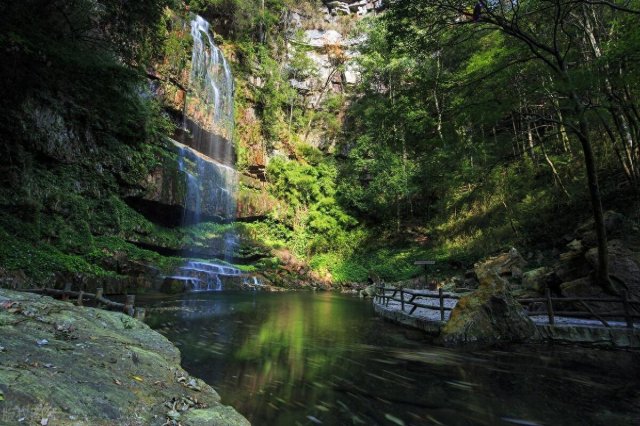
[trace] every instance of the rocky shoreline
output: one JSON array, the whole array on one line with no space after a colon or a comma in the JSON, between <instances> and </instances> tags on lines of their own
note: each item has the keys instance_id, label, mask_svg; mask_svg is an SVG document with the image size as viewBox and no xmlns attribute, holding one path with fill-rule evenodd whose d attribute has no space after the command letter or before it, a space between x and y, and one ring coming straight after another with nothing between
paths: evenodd
<instances>
[{"instance_id":1,"label":"rocky shoreline","mask_svg":"<svg viewBox=\"0 0 640 426\"><path fill-rule=\"evenodd\" d=\"M48 297L2 289L0 293L0 405L0 424L80 425L84 424L101 425L249 425L248 421L232 408L221 404L220 397L213 388L199 379L192 377L180 367L180 352L172 343L143 323L124 314L97 309L80 307Z\"/></svg>"}]
</instances>

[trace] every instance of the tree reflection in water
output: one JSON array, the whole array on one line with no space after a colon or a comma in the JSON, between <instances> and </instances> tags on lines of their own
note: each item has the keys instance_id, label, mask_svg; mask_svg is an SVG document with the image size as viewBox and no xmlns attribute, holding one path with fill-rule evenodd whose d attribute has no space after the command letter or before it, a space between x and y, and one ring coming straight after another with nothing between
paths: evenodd
<instances>
[{"instance_id":1,"label":"tree reflection in water","mask_svg":"<svg viewBox=\"0 0 640 426\"><path fill-rule=\"evenodd\" d=\"M233 405L256 425L335 424L435 424L458 425L537 424L589 425L632 424L639 414L640 384L629 377L639 377L639 354L558 346L521 346L503 350L464 352L435 347L426 342L405 339L407 330L388 324L374 317L369 303L355 298L325 293L225 293L185 295L179 299L156 304L160 309L151 312L148 322L180 347L185 368L214 386L222 396L224 403Z\"/></svg>"}]
</instances>

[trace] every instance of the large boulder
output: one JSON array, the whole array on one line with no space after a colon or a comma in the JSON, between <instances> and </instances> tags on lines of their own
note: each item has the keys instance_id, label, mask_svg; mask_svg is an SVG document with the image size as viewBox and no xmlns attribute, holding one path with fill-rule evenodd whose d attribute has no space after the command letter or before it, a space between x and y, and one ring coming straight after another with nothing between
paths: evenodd
<instances>
[{"instance_id":1,"label":"large boulder","mask_svg":"<svg viewBox=\"0 0 640 426\"><path fill-rule=\"evenodd\" d=\"M474 292L462 297L452 312L449 320L443 328L440 338L443 344L450 346L470 345L475 346L488 346L501 342L522 342L535 338L537 334L536 327L528 317L522 306L518 303L510 292L507 281L500 277L495 263L476 265L476 273L480 282L479 288Z\"/></svg>"},{"instance_id":2,"label":"large boulder","mask_svg":"<svg viewBox=\"0 0 640 426\"><path fill-rule=\"evenodd\" d=\"M200 281L196 278L173 276L169 276L164 279L160 287L160 291L167 294L178 294L184 292L191 284Z\"/></svg>"},{"instance_id":3,"label":"large boulder","mask_svg":"<svg viewBox=\"0 0 640 426\"><path fill-rule=\"evenodd\" d=\"M640 259L638 259L638 254L629 250L621 240L610 240L608 244L609 272L613 279L612 281L616 290L628 290L631 295L638 297L640 296ZM593 269L597 271L598 263L598 255L597 248L592 248L587 251L585 255L586 260Z\"/></svg>"},{"instance_id":4,"label":"large boulder","mask_svg":"<svg viewBox=\"0 0 640 426\"><path fill-rule=\"evenodd\" d=\"M474 266L477 275L478 268L483 269L490 269L495 271L500 277L508 277L521 278L523 269L526 265L526 261L515 248L511 248L508 252L492 257Z\"/></svg>"},{"instance_id":5,"label":"large boulder","mask_svg":"<svg viewBox=\"0 0 640 426\"><path fill-rule=\"evenodd\" d=\"M553 271L548 267L541 267L526 272L523 274L522 283L524 289L534 291L540 293L544 292L547 286L547 281L549 274Z\"/></svg>"},{"instance_id":6,"label":"large boulder","mask_svg":"<svg viewBox=\"0 0 640 426\"><path fill-rule=\"evenodd\" d=\"M180 367L180 351L164 337L141 322L124 314L97 309L77 307L72 304L37 295L0 289L0 329L3 347L0 359L0 391L3 409L1 424L50 425L149 425L178 424L168 420L179 419L182 425L249 425L248 421L230 407L223 406L215 390L199 379L192 377Z\"/></svg>"},{"instance_id":7,"label":"large boulder","mask_svg":"<svg viewBox=\"0 0 640 426\"><path fill-rule=\"evenodd\" d=\"M595 284L590 276L586 276L571 281L565 282L560 285L562 295L566 297L605 297L600 287Z\"/></svg>"},{"instance_id":8,"label":"large boulder","mask_svg":"<svg viewBox=\"0 0 640 426\"><path fill-rule=\"evenodd\" d=\"M362 290L360 292L360 297L367 298L371 298L375 297L376 293L376 286L377 285L373 284L366 287Z\"/></svg>"}]
</instances>

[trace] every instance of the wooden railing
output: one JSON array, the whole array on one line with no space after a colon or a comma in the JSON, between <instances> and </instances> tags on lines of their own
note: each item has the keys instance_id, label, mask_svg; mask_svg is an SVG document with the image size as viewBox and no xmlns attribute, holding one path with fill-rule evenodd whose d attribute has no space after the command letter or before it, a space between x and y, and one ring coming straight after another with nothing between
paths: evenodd
<instances>
[{"instance_id":1,"label":"wooden railing","mask_svg":"<svg viewBox=\"0 0 640 426\"><path fill-rule=\"evenodd\" d=\"M640 302L629 299L627 291L623 291L620 298L577 297L552 297L548 288L544 298L529 298L517 299L517 301L526 307L529 316L548 315L549 324L554 325L556 316L564 316L578 318L594 319L599 321L606 327L611 327L605 318L609 318L624 319L628 328L634 328L633 320L640 317L637 312L640 307ZM597 311L587 303L610 303L622 305L622 310L602 311ZM572 310L554 310L554 303L577 303L583 307L586 311ZM530 311L529 306L534 303L545 303L545 312Z\"/></svg>"},{"instance_id":2,"label":"wooden railing","mask_svg":"<svg viewBox=\"0 0 640 426\"><path fill-rule=\"evenodd\" d=\"M551 297L550 291L546 290L545 297L537 298L525 298L517 299L526 309L528 316L538 316L546 314L550 325L555 325L555 316L578 318L593 319L600 321L605 327L612 327L606 319L624 319L628 328L634 328L634 319L640 319L640 302L630 299L627 292L623 292L620 298L574 297ZM444 305L445 299L459 300L461 296L455 294L445 293L440 288L436 294L418 290L406 289L399 287L386 287L382 285L376 287L375 301L386 306L392 301L400 302L401 311L406 312L405 305L410 306L409 315L413 314L417 308L421 308L440 311L440 320L445 321L445 312L453 309ZM620 310L598 311L588 303L612 303L618 305L622 305ZM554 309L554 305L565 303L576 303L583 307L584 311L563 307L561 311ZM530 305L534 303L544 303L545 311L530 311ZM438 305L422 303L419 299L438 299Z\"/></svg>"},{"instance_id":3,"label":"wooden railing","mask_svg":"<svg viewBox=\"0 0 640 426\"><path fill-rule=\"evenodd\" d=\"M421 308L440 311L440 317L441 321L445 321L445 311L450 311L453 309L444 305L444 299L460 299L460 296L452 294L445 294L440 287L437 295L423 291L417 290L404 289L401 287L390 287L378 286L373 300L388 307L389 301L395 301L400 302L402 311L405 312L405 305L412 306L408 314L412 315L417 308ZM438 299L438 305L427 304L419 302L418 299ZM408 300L404 297L408 294Z\"/></svg>"},{"instance_id":4,"label":"wooden railing","mask_svg":"<svg viewBox=\"0 0 640 426\"><path fill-rule=\"evenodd\" d=\"M78 306L83 306L84 300L94 300L97 307L115 310L123 312L140 320L144 320L146 312L144 308L134 308L135 299L135 295L126 295L125 299L125 303L121 303L110 300L103 296L103 288L97 288L95 294L82 291L72 291L70 284L67 284L63 290L50 288L26 290L31 293L43 294L60 297L63 300L68 300L73 296Z\"/></svg>"}]
</instances>

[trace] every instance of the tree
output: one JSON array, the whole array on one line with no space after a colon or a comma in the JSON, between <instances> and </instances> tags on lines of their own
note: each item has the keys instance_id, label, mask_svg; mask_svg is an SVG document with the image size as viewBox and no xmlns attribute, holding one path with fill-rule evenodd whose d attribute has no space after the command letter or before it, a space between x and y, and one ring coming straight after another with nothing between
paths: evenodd
<instances>
[{"instance_id":1,"label":"tree","mask_svg":"<svg viewBox=\"0 0 640 426\"><path fill-rule=\"evenodd\" d=\"M558 103L562 113L555 118L543 117L545 121L555 122L571 131L580 143L584 159L589 193L598 241L598 265L596 281L607 292L615 292L609 276L606 232L594 154L590 116L595 114L598 107L593 102L600 86L592 87L594 70L582 51L582 40L592 36L586 23L591 15L602 15L609 10L612 19L625 19L630 15L640 14L636 2L605 2L558 0L532 0L517 2L494 1L483 2L479 22L468 20L467 6L464 2L455 0L417 1L396 0L391 3L390 19L394 36L406 44L408 48L418 51L436 45L443 34L447 34L449 43L473 46L473 40L477 37L492 31L498 31L508 39L514 41L520 48L508 62L500 64L506 68L533 61L542 64L545 72L549 74L549 92ZM623 116L613 107L614 116L617 114L623 134L625 130Z\"/></svg>"}]
</instances>

